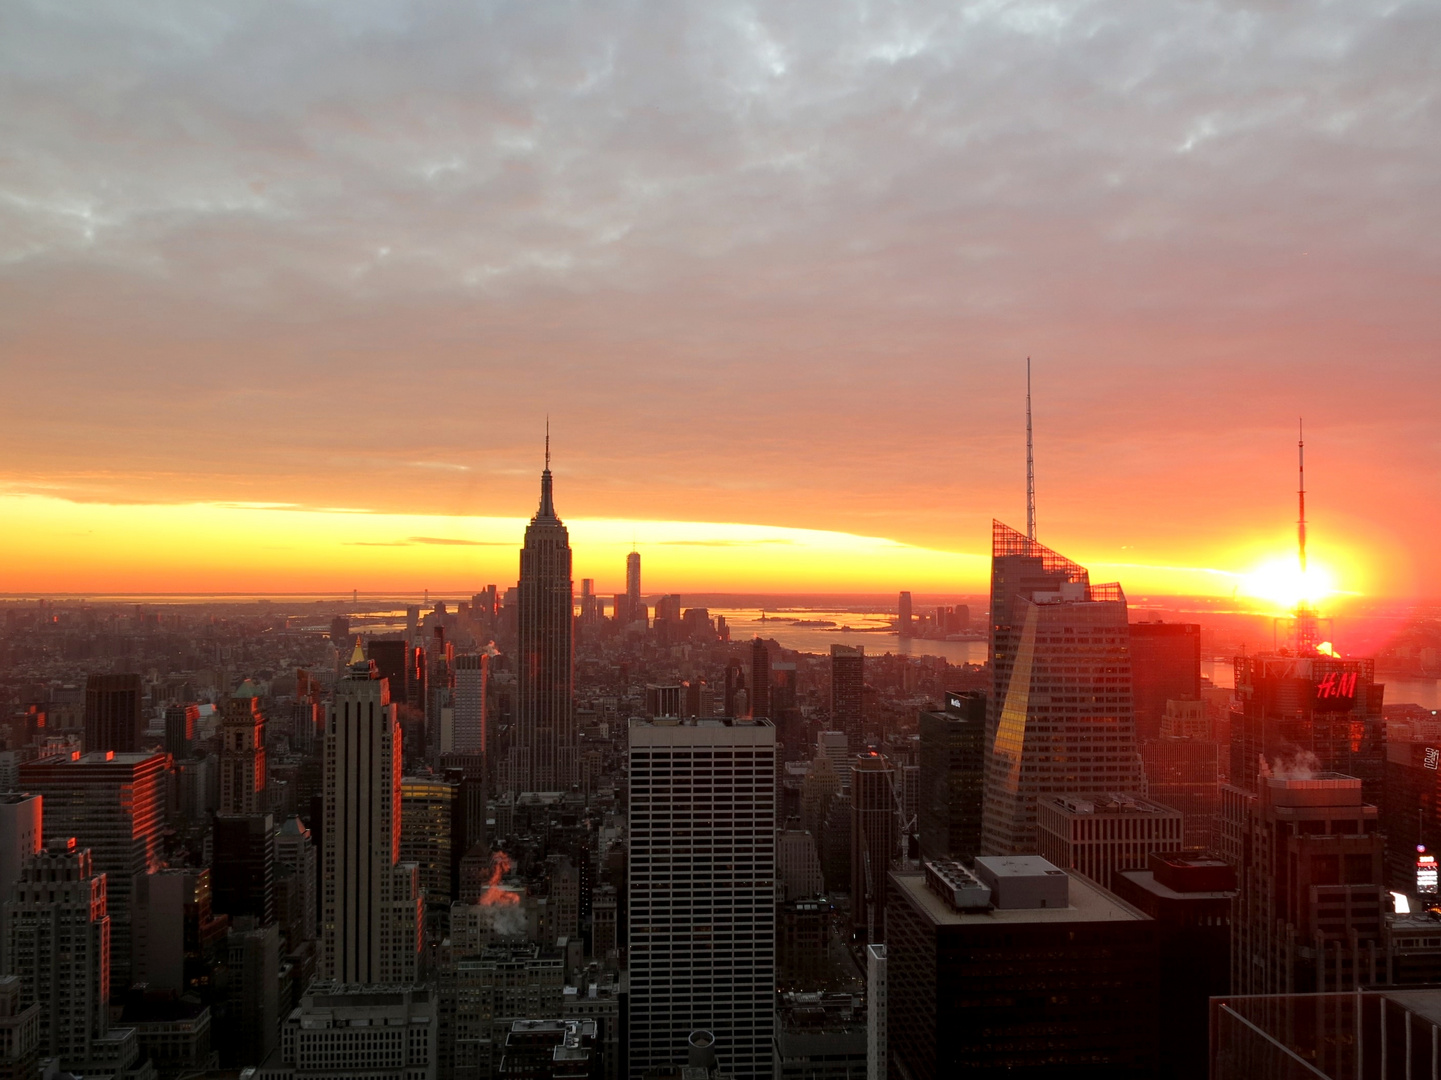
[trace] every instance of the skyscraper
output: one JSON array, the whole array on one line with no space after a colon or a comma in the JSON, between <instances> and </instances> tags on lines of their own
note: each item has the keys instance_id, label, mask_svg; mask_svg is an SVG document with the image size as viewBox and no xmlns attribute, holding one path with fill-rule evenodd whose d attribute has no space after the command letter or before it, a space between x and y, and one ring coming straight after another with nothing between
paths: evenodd
<instances>
[{"instance_id":1,"label":"skyscraper","mask_svg":"<svg viewBox=\"0 0 1441 1080\"><path fill-rule=\"evenodd\" d=\"M1360 780L1332 772L1321 772L1304 779L1261 777L1254 792L1230 786L1223 789L1223 834L1227 859L1238 868L1239 892L1233 906L1231 993L1240 994L1340 992L1381 981L1384 971L1383 928L1387 904L1382 864L1385 837L1378 831L1378 808L1365 804Z\"/></svg>"},{"instance_id":2,"label":"skyscraper","mask_svg":"<svg viewBox=\"0 0 1441 1080\"><path fill-rule=\"evenodd\" d=\"M945 710L922 712L919 717L920 762L917 807L919 840L923 859L972 858L981 851L982 799L985 754L986 696L983 692L951 692L946 693Z\"/></svg>"},{"instance_id":3,"label":"skyscraper","mask_svg":"<svg viewBox=\"0 0 1441 1080\"><path fill-rule=\"evenodd\" d=\"M764 717L769 718L771 711L771 665L769 651L764 641L757 636L752 642L751 655L751 672L749 701L751 717L758 718Z\"/></svg>"},{"instance_id":4,"label":"skyscraper","mask_svg":"<svg viewBox=\"0 0 1441 1080\"><path fill-rule=\"evenodd\" d=\"M625 617L617 620L623 625L647 618L641 599L641 557L638 551L633 551L627 555L626 567Z\"/></svg>"},{"instance_id":5,"label":"skyscraper","mask_svg":"<svg viewBox=\"0 0 1441 1080\"><path fill-rule=\"evenodd\" d=\"M93 674L88 677L85 693L85 751L138 752L144 726L141 711L142 688L140 675L135 673Z\"/></svg>"},{"instance_id":6,"label":"skyscraper","mask_svg":"<svg viewBox=\"0 0 1441 1080\"><path fill-rule=\"evenodd\" d=\"M700 1028L714 1033L721 1067L739 1080L771 1077L775 979L775 730L768 721L711 719L631 721L629 758L631 856L629 880L630 1060L625 1075L638 1076L648 1069L685 1062L688 1035Z\"/></svg>"},{"instance_id":7,"label":"skyscraper","mask_svg":"<svg viewBox=\"0 0 1441 1080\"><path fill-rule=\"evenodd\" d=\"M567 530L554 509L547 434L546 467L543 471L539 509L527 528L520 558L518 644L517 729L512 755L512 785L527 791L567 790L577 780L576 747L572 694L573 676L573 627L572 559Z\"/></svg>"},{"instance_id":8,"label":"skyscraper","mask_svg":"<svg viewBox=\"0 0 1441 1080\"><path fill-rule=\"evenodd\" d=\"M1184 623L1141 622L1131 624L1129 630L1133 693L1133 707L1138 741L1157 738L1168 701L1200 701L1200 625Z\"/></svg>"},{"instance_id":9,"label":"skyscraper","mask_svg":"<svg viewBox=\"0 0 1441 1080\"><path fill-rule=\"evenodd\" d=\"M898 602L898 616L897 625L898 633L901 638L910 638L913 634L913 619L912 596L910 591L900 591Z\"/></svg>"},{"instance_id":10,"label":"skyscraper","mask_svg":"<svg viewBox=\"0 0 1441 1080\"><path fill-rule=\"evenodd\" d=\"M988 706L982 847L995 856L1036 852L1036 799L1039 794L1079 794L1142 790L1143 781L1133 725L1126 598L1118 584L1091 586L1086 570L998 521L993 526L991 663L993 687Z\"/></svg>"},{"instance_id":11,"label":"skyscraper","mask_svg":"<svg viewBox=\"0 0 1441 1080\"><path fill-rule=\"evenodd\" d=\"M324 759L324 833L321 944L322 976L344 983L414 983L421 944L422 910L415 865L399 863L401 812L401 734L386 683L357 646L346 676L337 684L326 727Z\"/></svg>"},{"instance_id":12,"label":"skyscraper","mask_svg":"<svg viewBox=\"0 0 1441 1080\"><path fill-rule=\"evenodd\" d=\"M199 708L196 704L177 704L167 706L165 713L165 750L176 758L188 758L191 754L199 716Z\"/></svg>"},{"instance_id":13,"label":"skyscraper","mask_svg":"<svg viewBox=\"0 0 1441 1080\"><path fill-rule=\"evenodd\" d=\"M865 660L864 647L832 644L830 649L831 661L831 699L832 729L846 732L848 749L853 755L863 750Z\"/></svg>"},{"instance_id":14,"label":"skyscraper","mask_svg":"<svg viewBox=\"0 0 1441 1080\"><path fill-rule=\"evenodd\" d=\"M489 673L489 655L483 652L458 654L454 660L454 735L452 749L454 753L487 755L490 751L487 727L486 701Z\"/></svg>"},{"instance_id":15,"label":"skyscraper","mask_svg":"<svg viewBox=\"0 0 1441 1080\"><path fill-rule=\"evenodd\" d=\"M263 811L265 804L266 764L263 728L264 720L259 708L258 692L253 683L247 680L223 703L220 725L221 744L220 763L220 797L219 812L227 814L252 814Z\"/></svg>"},{"instance_id":16,"label":"skyscraper","mask_svg":"<svg viewBox=\"0 0 1441 1080\"><path fill-rule=\"evenodd\" d=\"M21 787L42 797L45 842L77 838L80 845L91 850L94 872L106 874L107 909L113 926L109 968L113 989L117 995L130 987L131 978L131 901L134 877L158 870L163 857L162 834L168 754L94 752L72 761L61 757L43 758L21 765Z\"/></svg>"},{"instance_id":17,"label":"skyscraper","mask_svg":"<svg viewBox=\"0 0 1441 1080\"><path fill-rule=\"evenodd\" d=\"M106 1034L108 1027L109 958L111 927L107 911L106 875L94 868L90 851L77 848L74 838L56 839L26 865L12 897L3 903L3 928L9 972L21 977L23 1006L40 1003L40 1043L42 1055L80 1064L90 1061L92 1044Z\"/></svg>"},{"instance_id":18,"label":"skyscraper","mask_svg":"<svg viewBox=\"0 0 1441 1080\"><path fill-rule=\"evenodd\" d=\"M213 826L214 866L212 876L214 910L233 918L250 917L263 926L275 922L275 831L273 814L267 813L228 814L220 813L215 816Z\"/></svg>"},{"instance_id":19,"label":"skyscraper","mask_svg":"<svg viewBox=\"0 0 1441 1080\"><path fill-rule=\"evenodd\" d=\"M898 850L899 828L894 790L895 774L890 762L882 755L872 752L859 755L853 760L851 788L851 917L853 929L866 931L868 941L885 940L884 921L887 876Z\"/></svg>"}]
</instances>

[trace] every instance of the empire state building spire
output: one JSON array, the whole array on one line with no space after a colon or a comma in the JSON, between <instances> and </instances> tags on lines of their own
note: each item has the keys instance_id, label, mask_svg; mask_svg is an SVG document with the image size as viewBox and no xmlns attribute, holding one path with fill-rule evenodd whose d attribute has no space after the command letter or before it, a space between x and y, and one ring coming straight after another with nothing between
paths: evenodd
<instances>
[{"instance_id":1,"label":"empire state building spire","mask_svg":"<svg viewBox=\"0 0 1441 1080\"><path fill-rule=\"evenodd\" d=\"M549 422L547 417L545 443L545 467L542 473L541 484L541 495L539 507L537 513L533 519L533 523L550 523L561 524L555 512L553 501L553 487L552 474L550 468L550 447Z\"/></svg>"}]
</instances>

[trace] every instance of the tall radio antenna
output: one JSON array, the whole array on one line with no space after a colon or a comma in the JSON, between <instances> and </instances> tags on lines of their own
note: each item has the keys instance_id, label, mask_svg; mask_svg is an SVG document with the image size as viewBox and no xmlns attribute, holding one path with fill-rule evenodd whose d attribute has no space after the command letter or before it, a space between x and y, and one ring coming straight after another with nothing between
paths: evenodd
<instances>
[{"instance_id":1,"label":"tall radio antenna","mask_svg":"<svg viewBox=\"0 0 1441 1080\"><path fill-rule=\"evenodd\" d=\"M1305 496L1304 471L1304 431L1303 420L1298 420L1298 475L1299 479L1298 494L1299 509L1298 526L1298 540L1300 569L1304 578L1307 568L1306 545Z\"/></svg>"},{"instance_id":2,"label":"tall radio antenna","mask_svg":"<svg viewBox=\"0 0 1441 1080\"><path fill-rule=\"evenodd\" d=\"M1031 402L1031 364L1029 356L1027 362L1026 429L1027 508L1028 539L1036 541L1035 485L1034 481L1033 440Z\"/></svg>"}]
</instances>

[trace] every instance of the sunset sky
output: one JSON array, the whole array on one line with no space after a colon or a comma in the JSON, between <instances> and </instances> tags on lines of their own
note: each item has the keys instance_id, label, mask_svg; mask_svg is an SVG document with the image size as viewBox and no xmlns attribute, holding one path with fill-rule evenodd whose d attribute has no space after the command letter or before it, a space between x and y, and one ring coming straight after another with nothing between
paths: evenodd
<instances>
[{"instance_id":1,"label":"sunset sky","mask_svg":"<svg viewBox=\"0 0 1441 1080\"><path fill-rule=\"evenodd\" d=\"M557 508L571 527L577 573L615 592L632 539L646 555L647 590L974 591L983 585L992 516L1024 527L1024 358L1033 357L1039 539L1133 590L1258 592L1254 571L1292 552L1297 418L1305 416L1312 554L1345 593L1441 597L1441 424L1441 6L1431 2L737 2L216 5L200 2L10 3L0 16L0 592L450 589L514 583L523 521L535 510L545 417L551 417Z\"/></svg>"}]
</instances>

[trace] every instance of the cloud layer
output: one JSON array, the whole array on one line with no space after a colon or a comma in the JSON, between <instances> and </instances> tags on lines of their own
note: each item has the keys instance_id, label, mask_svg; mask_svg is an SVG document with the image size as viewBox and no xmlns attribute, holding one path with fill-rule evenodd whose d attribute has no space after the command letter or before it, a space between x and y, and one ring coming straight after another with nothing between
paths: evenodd
<instances>
[{"instance_id":1,"label":"cloud layer","mask_svg":"<svg viewBox=\"0 0 1441 1080\"><path fill-rule=\"evenodd\" d=\"M8 390L0 407L0 476L9 491L113 502L283 502L425 514L526 515L534 501L541 423L552 415L561 513L838 529L953 550L982 550L989 516L1020 517L1022 360L1035 356L1038 471L1045 538L1112 550L1116 559L1210 565L1215 549L1289 527L1295 417L1307 416L1318 527L1396 568L1390 587L1441 590L1411 538L1437 531L1441 192L1441 8L1422 2L735 3L531 3L502 4L8 3L0 12L0 348Z\"/></svg>"}]
</instances>

